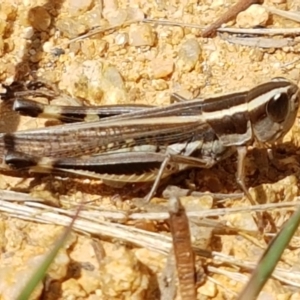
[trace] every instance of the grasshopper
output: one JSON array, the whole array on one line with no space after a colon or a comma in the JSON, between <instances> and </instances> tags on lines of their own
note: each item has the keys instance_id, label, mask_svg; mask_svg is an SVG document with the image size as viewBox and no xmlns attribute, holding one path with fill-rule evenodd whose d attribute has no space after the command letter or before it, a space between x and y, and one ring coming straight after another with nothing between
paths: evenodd
<instances>
[{"instance_id":1,"label":"grasshopper","mask_svg":"<svg viewBox=\"0 0 300 300\"><path fill-rule=\"evenodd\" d=\"M48 106L24 99L15 98L13 108L21 114L37 117L55 117L64 121L77 121L77 123L60 125L44 128L0 134L0 152L3 158L3 168L27 169L33 172L50 172L54 170L103 180L109 182L155 182L148 196L149 200L153 195L161 179L190 167L209 168L234 153L238 153L237 182L247 196L252 199L244 183L244 163L248 145L254 145L267 147L281 140L294 124L298 109L300 96L298 86L285 78L274 78L247 91L231 93L226 95L182 101L163 107L137 106L111 106L87 108ZM92 114L101 119L95 121L79 122ZM183 100L178 94L172 94L171 99Z\"/></svg>"}]
</instances>

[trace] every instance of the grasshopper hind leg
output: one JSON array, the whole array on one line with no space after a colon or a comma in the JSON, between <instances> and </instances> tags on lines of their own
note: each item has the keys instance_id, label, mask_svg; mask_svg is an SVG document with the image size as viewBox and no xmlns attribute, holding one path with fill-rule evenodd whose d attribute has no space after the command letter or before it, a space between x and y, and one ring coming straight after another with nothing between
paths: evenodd
<instances>
[{"instance_id":1,"label":"grasshopper hind leg","mask_svg":"<svg viewBox=\"0 0 300 300\"><path fill-rule=\"evenodd\" d=\"M238 160L237 171L236 180L238 184L252 205L256 205L258 204L251 195L246 187L244 179L245 171L245 159L247 152L247 147L245 146L239 146L238 148L237 146ZM258 223L258 227L262 230L264 226L263 217L262 213L258 212L256 212L257 219Z\"/></svg>"}]
</instances>

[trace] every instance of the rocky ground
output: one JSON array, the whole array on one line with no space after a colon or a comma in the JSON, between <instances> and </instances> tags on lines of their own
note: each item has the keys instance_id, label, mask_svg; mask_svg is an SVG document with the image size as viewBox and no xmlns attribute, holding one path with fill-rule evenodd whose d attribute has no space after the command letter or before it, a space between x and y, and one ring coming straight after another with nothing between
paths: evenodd
<instances>
[{"instance_id":1,"label":"rocky ground","mask_svg":"<svg viewBox=\"0 0 300 300\"><path fill-rule=\"evenodd\" d=\"M289 12L300 10L300 1L265 1L264 5L252 6L224 25L221 31L209 37L202 37L202 30L214 22L236 2L229 0L207 1L192 1L96 0L15 1L2 0L0 7L0 79L3 86L14 82L41 79L66 96L53 100L54 104L93 105L134 103L164 106L170 103L170 93L175 92L189 99L201 96L229 93L249 89L276 76L285 77L298 84L300 76L298 24L287 16L281 17L274 8ZM0 188L5 191L28 192L28 200L23 193L8 199L4 191L0 206L0 243L2 251L0 273L0 293L2 299L14 299L30 269L34 269L61 233L64 225L68 224L75 208L82 200L87 203L71 237L56 259L44 284L39 286L33 299L156 299L167 289L160 276L164 272L171 243L168 229L166 202L163 198L155 198L148 207L141 207L133 201L132 186L121 189L101 186L96 180L62 179L46 176L25 178L1 175ZM270 225L266 226L264 239L258 234L250 234L258 231L255 221L256 215L250 211L249 201L244 197L234 198L229 195L225 200L217 201L209 195L200 197L196 195L180 198L190 215L193 241L198 248L214 251L211 258L197 259L197 264L203 263L205 276L197 291L199 299L234 299L243 286L272 234ZM284 165L280 170L265 163L264 156L257 150L250 151L246 164L246 184L255 200L265 207L278 229L289 217L294 209L294 202L299 193L299 120L276 149ZM178 184L184 188L192 186L198 190L227 194L240 192L235 181L236 156L213 168L184 174ZM279 266L282 271L276 279L270 279L261 296L270 299L296 299L300 296L296 291L299 254L299 238L295 237ZM1 132L8 132L46 126L45 121L18 116L1 103ZM277 31L276 35L250 35L251 30L261 33L261 26ZM239 29L239 33L226 32L226 28ZM288 277L291 268L294 273L292 279ZM48 99L38 98L43 103ZM285 208L277 208L285 203Z\"/></svg>"}]
</instances>

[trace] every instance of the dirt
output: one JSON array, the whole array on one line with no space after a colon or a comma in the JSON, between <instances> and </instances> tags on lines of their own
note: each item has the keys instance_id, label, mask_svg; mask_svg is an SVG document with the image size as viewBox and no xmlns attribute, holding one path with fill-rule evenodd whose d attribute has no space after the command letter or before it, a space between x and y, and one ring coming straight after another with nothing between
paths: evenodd
<instances>
[{"instance_id":1,"label":"dirt","mask_svg":"<svg viewBox=\"0 0 300 300\"><path fill-rule=\"evenodd\" d=\"M64 96L51 102L57 105L101 105L130 103L163 106L170 104L170 93L177 93L187 99L248 90L275 77L284 77L295 83L299 83L300 73L298 34L287 36L280 34L269 36L219 32L209 38L201 38L201 31L225 12L235 2L230 0L210 1L169 1L163 0L101 1L13 1L3 0L0 6L0 79L3 86L15 81L24 82L42 80ZM38 261L56 241L64 226L70 222L70 216L79 203L85 202L84 211L71 237L51 269L47 280L38 289L33 299L139 299L159 299L160 274L164 272L171 245L166 200L160 195L145 206L132 198L144 196L150 187L138 184L118 187L106 186L93 179L76 179L55 177L51 175L21 176L1 175L0 190L23 192L40 201L22 201L3 197L0 206L1 245L0 292L2 299L12 299L22 287L27 268L34 269ZM198 250L215 251L212 258L196 258L205 265L206 277L197 290L198 299L234 299L247 281L252 268L258 260L274 231L274 224L277 231L295 210L293 204L299 194L299 119L297 118L292 129L274 149L279 163L270 163L264 150L249 149L246 162L246 185L255 201L266 208L267 215L263 236L258 233L257 214L249 209L251 205L246 197L216 200L209 195L182 196L181 201L190 214L192 239ZM174 177L171 182L183 188L191 188L197 191L228 194L241 192L235 180L236 155L212 168L189 171ZM253 10L239 21L232 20L222 27L238 28L239 23L251 28L261 25L271 28L297 28L297 23L270 13L266 8L273 7L287 11L298 9L295 1L265 1L266 9L256 16ZM273 299L296 299L299 294L283 282L292 266L296 273L299 251L297 235L278 266L286 271L279 279L270 279L262 292ZM6 102L1 101L1 132L11 132L52 125L46 120L18 116ZM287 208L275 209L271 206L287 203ZM249 42L250 37L258 38L249 46L239 44ZM221 253L227 264L220 265ZM47 103L48 99L41 97L38 101ZM140 22L143 17L148 22ZM233 257L234 263L228 258Z\"/></svg>"}]
</instances>

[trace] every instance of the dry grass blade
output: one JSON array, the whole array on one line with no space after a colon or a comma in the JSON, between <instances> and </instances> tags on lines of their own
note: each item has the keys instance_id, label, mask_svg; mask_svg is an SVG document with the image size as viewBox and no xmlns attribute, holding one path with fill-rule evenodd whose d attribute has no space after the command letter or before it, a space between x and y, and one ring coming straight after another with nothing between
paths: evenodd
<instances>
[{"instance_id":1,"label":"dry grass blade","mask_svg":"<svg viewBox=\"0 0 300 300\"><path fill-rule=\"evenodd\" d=\"M260 35L265 35L269 36L278 35L283 35L288 36L288 35L292 36L299 35L300 33L300 28L254 28L256 29L249 28L251 29L245 28L239 28L223 27L225 28L220 28L219 27L218 32L225 32L235 34L244 34L249 35L247 34Z\"/></svg>"},{"instance_id":2,"label":"dry grass blade","mask_svg":"<svg viewBox=\"0 0 300 300\"><path fill-rule=\"evenodd\" d=\"M300 288L300 276L299 272L283 269L277 267L272 275L272 278L276 279L282 283L291 286L289 287ZM251 272L255 269L257 264L253 262L247 261L241 261L233 257L223 255L220 253L211 253L214 258L214 262L223 263L230 266L239 267L250 272ZM249 281L249 277L240 273L236 271L230 271L219 268L212 266L208 266L207 271L212 274L216 274L223 275L232 280L245 284Z\"/></svg>"},{"instance_id":3,"label":"dry grass blade","mask_svg":"<svg viewBox=\"0 0 300 300\"><path fill-rule=\"evenodd\" d=\"M243 197L245 195L242 193L234 193L230 194L216 193L202 192L192 191L188 189L183 189L176 186L169 185L163 192L163 194L162 194L164 198L168 198L172 195L176 194L178 197L189 196L201 197L206 196L210 196L215 200L234 199L239 199Z\"/></svg>"},{"instance_id":4,"label":"dry grass blade","mask_svg":"<svg viewBox=\"0 0 300 300\"><path fill-rule=\"evenodd\" d=\"M280 210L294 208L300 204L293 201L292 202L272 203L256 205L245 207L223 208L214 209L210 209L198 211L188 211L187 213L188 217L196 217L200 218L211 217L215 217L228 214L232 214L246 212L255 212L259 211ZM163 220L168 218L168 212L150 212L148 213L133 213L127 216L131 219L137 219L146 218L152 220Z\"/></svg>"},{"instance_id":5,"label":"dry grass blade","mask_svg":"<svg viewBox=\"0 0 300 300\"><path fill-rule=\"evenodd\" d=\"M266 9L273 14L275 14L284 18L295 21L296 22L300 22L300 16L299 12L295 11L287 11L265 6Z\"/></svg>"},{"instance_id":6,"label":"dry grass blade","mask_svg":"<svg viewBox=\"0 0 300 300\"><path fill-rule=\"evenodd\" d=\"M246 38L238 37L227 37L223 36L222 38L228 42L231 43L246 46L262 48L277 48L290 47L294 46L299 43L293 39L289 38L275 39L256 37L251 38L247 37Z\"/></svg>"},{"instance_id":7,"label":"dry grass blade","mask_svg":"<svg viewBox=\"0 0 300 300\"><path fill-rule=\"evenodd\" d=\"M0 190L0 199L4 199L7 201L16 201L23 202L27 201L38 202L44 202L44 200L43 199L35 198L29 195L29 194L18 192L7 190Z\"/></svg>"},{"instance_id":8,"label":"dry grass blade","mask_svg":"<svg viewBox=\"0 0 300 300\"><path fill-rule=\"evenodd\" d=\"M25 216L29 217L30 216L35 217L33 215L48 212L52 212L58 216L62 215L73 216L75 212L69 210L56 208L46 205L35 203L45 201L41 199L35 198L25 193L20 193L12 191L8 191L0 190L0 211L7 212L11 212L20 217ZM85 210L81 210L80 217L84 218L93 222L100 222L100 220L107 219L120 222L125 219L137 220L141 219L158 220L165 220L169 218L169 215L167 211L159 212L145 212L141 213L137 212L130 213L121 211L108 211L102 210L97 206L89 204L85 204ZM206 218L207 217L215 217L232 214L247 212L285 210L289 210L297 208L300 205L298 197L292 202L270 203L244 207L210 209L206 209L197 211L193 210L187 212L188 217ZM39 219L43 222L43 216L45 221L52 220L52 215L43 214ZM24 205L14 203L11 201L20 201L25 202ZM77 207L78 203L74 204L74 209ZM69 200L67 204L71 204ZM55 217L52 221L56 221ZM60 225L66 225L64 223Z\"/></svg>"},{"instance_id":9,"label":"dry grass blade","mask_svg":"<svg viewBox=\"0 0 300 300\"><path fill-rule=\"evenodd\" d=\"M82 232L108 237L115 238L122 241L157 251L161 253L168 253L171 246L171 238L158 234L120 224L117 224L105 221L101 218L93 216L87 216L90 214L82 215L82 211L74 224L73 229ZM31 203L24 203L27 205L23 205L0 200L0 211L8 213L13 217L17 217L26 220L30 220L44 223L48 223L66 226L69 224L75 212L68 210L50 207L46 205Z\"/></svg>"},{"instance_id":10,"label":"dry grass blade","mask_svg":"<svg viewBox=\"0 0 300 300\"><path fill-rule=\"evenodd\" d=\"M55 49L55 48L60 47L64 45L67 45L74 42L88 38L97 34L102 33L106 31L112 30L116 30L120 28L120 27L127 26L134 23L139 22L144 20L137 20L133 19L135 20L129 20L123 23L124 24L117 25L107 26L99 28L94 28L96 29L91 30L87 33L77 37L69 40L53 48L53 52Z\"/></svg>"},{"instance_id":11,"label":"dry grass blade","mask_svg":"<svg viewBox=\"0 0 300 300\"><path fill-rule=\"evenodd\" d=\"M221 27L217 29L217 32L225 32L235 34L242 34L265 35L272 36L275 35L292 35L292 36L300 34L300 28L247 28L243 28ZM203 29L203 26L197 24L189 23L184 23L175 21L165 20L159 19L161 20L151 19L147 19L143 20L144 23L153 23L158 25L169 26L179 26L185 28L190 28Z\"/></svg>"},{"instance_id":12,"label":"dry grass blade","mask_svg":"<svg viewBox=\"0 0 300 300\"><path fill-rule=\"evenodd\" d=\"M88 204L74 223L73 229L76 231L117 240L133 245L146 248L166 255L170 252L172 241L170 237L165 235L136 228L126 225L113 223L112 221L103 221L111 218L116 221L122 221L126 217L127 220L149 219L156 220L166 220L169 216L167 212L147 213L140 213L124 214L124 212L106 212L94 207L87 208ZM25 220L31 220L37 222L54 224L67 226L76 212L68 209L61 209L34 202L13 203L11 194L8 201L0 200L0 211L4 213L8 213L10 217L15 217ZM258 205L254 207L240 207L228 209L219 209L187 212L187 215L199 218L207 216L218 216L232 214L239 212L274 210L285 210L283 209L291 210L300 205L296 200L295 202L275 203L272 204ZM223 264L242 268L251 272L255 267L255 263L250 261L239 260L234 257L228 256L218 252L212 252L198 248L193 250L205 257L210 257L212 266L208 267L208 272L222 274L222 269L218 268L213 268L213 264ZM291 286L299 286L298 282L299 277L294 271L291 278L291 271L281 268L276 268L273 277ZM224 275L241 282L241 278L236 276L237 273L229 272ZM19 199L22 193L18 193L17 196Z\"/></svg>"}]
</instances>

